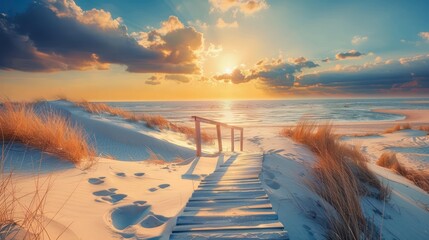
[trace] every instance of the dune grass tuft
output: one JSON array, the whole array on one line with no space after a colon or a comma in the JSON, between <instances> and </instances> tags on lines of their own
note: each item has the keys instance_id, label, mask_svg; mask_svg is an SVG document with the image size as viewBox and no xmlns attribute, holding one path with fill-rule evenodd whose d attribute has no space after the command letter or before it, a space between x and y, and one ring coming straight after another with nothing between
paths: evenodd
<instances>
[{"instance_id":1,"label":"dune grass tuft","mask_svg":"<svg viewBox=\"0 0 429 240\"><path fill-rule=\"evenodd\" d=\"M160 115L152 115L144 114L136 118L138 119L146 122L147 126L152 128L157 127L160 129L167 129L169 128L171 123L166 119Z\"/></svg>"},{"instance_id":2,"label":"dune grass tuft","mask_svg":"<svg viewBox=\"0 0 429 240\"><path fill-rule=\"evenodd\" d=\"M43 239L45 235L48 222L44 218L45 211L44 210L48 194L51 187L51 180L49 179L43 182L37 177L33 191L25 194L25 195L18 193L16 186L12 179L12 173L0 173L0 239L21 239L36 240Z\"/></svg>"},{"instance_id":3,"label":"dune grass tuft","mask_svg":"<svg viewBox=\"0 0 429 240\"><path fill-rule=\"evenodd\" d=\"M337 211L334 215L327 213L330 223L330 227L328 235L328 239L360 239L368 234L368 229L365 218L361 208L359 195L371 195L381 199L386 199L389 195L389 191L367 167L367 160L363 154L355 147L340 142L338 135L334 134L332 124L327 124L321 125L313 122L301 121L293 128L283 129L280 134L308 146L318 157L317 161L313 167L313 176L316 180L308 185Z\"/></svg>"},{"instance_id":4,"label":"dune grass tuft","mask_svg":"<svg viewBox=\"0 0 429 240\"><path fill-rule=\"evenodd\" d=\"M390 152L384 152L379 158L376 163L378 165L392 170L410 180L417 186L429 193L429 173L427 172L416 170L411 168L407 168L400 164L397 158L396 153Z\"/></svg>"},{"instance_id":5,"label":"dune grass tuft","mask_svg":"<svg viewBox=\"0 0 429 240\"><path fill-rule=\"evenodd\" d=\"M76 164L84 161L88 163L94 160L96 153L95 149L87 143L86 135L83 129L78 126L72 124L65 118L51 110L45 110L36 112L31 104L4 102L0 108L0 136L2 141L16 141L55 155L61 158L72 162Z\"/></svg>"},{"instance_id":6,"label":"dune grass tuft","mask_svg":"<svg viewBox=\"0 0 429 240\"><path fill-rule=\"evenodd\" d=\"M2 147L2 154L0 157L0 239L26 239L30 240L43 239L43 234L46 230L48 222L44 221L44 206L45 208L48 193L51 188L52 181L50 177L45 178L45 180L41 180L39 175L35 176L34 187L31 192L21 193L14 180L13 172L6 172L4 167L5 159L4 151L8 151L3 143Z\"/></svg>"},{"instance_id":7,"label":"dune grass tuft","mask_svg":"<svg viewBox=\"0 0 429 240\"><path fill-rule=\"evenodd\" d=\"M170 125L170 126L172 130L183 134L187 136L187 138L196 140L195 139L195 137L196 133L194 128L189 127L181 125L173 124ZM205 131L201 131L201 139L203 143L210 143L210 144L214 142L215 136Z\"/></svg>"},{"instance_id":8,"label":"dune grass tuft","mask_svg":"<svg viewBox=\"0 0 429 240\"><path fill-rule=\"evenodd\" d=\"M392 133L402 130L411 129L411 125L408 123L404 123L401 125L402 124L397 124L394 126L385 130L384 133Z\"/></svg>"},{"instance_id":9,"label":"dune grass tuft","mask_svg":"<svg viewBox=\"0 0 429 240\"><path fill-rule=\"evenodd\" d=\"M195 129L182 125L172 123L160 115L153 115L145 114L137 115L131 112L124 110L120 108L113 107L103 103L94 103L83 100L85 101L74 102L75 105L84 109L90 113L98 114L105 113L109 114L113 116L118 116L132 122L137 122L141 121L145 122L147 126L153 129L157 128L161 130L164 129L168 129L172 131L184 134L188 139L195 140ZM203 143L213 143L214 139L214 136L204 131L201 132L202 138Z\"/></svg>"}]
</instances>

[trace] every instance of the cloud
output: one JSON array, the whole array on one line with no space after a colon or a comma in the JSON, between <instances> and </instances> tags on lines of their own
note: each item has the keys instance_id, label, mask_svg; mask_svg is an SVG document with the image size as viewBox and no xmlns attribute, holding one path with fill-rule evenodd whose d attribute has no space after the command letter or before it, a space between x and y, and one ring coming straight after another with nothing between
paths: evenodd
<instances>
[{"instance_id":1,"label":"cloud","mask_svg":"<svg viewBox=\"0 0 429 240\"><path fill-rule=\"evenodd\" d=\"M197 19L198 20L192 21L188 21L188 25L193 26L199 29L205 30L209 27L208 24L202 21Z\"/></svg>"},{"instance_id":2,"label":"cloud","mask_svg":"<svg viewBox=\"0 0 429 240\"><path fill-rule=\"evenodd\" d=\"M366 36L361 36L357 35L353 37L351 41L352 44L354 45L358 45L367 41L368 39L368 37Z\"/></svg>"},{"instance_id":3,"label":"cloud","mask_svg":"<svg viewBox=\"0 0 429 240\"><path fill-rule=\"evenodd\" d=\"M191 74L200 72L200 58L199 53L204 46L204 36L191 27L185 27L177 17L172 16L166 21L162 22L160 28L147 32L128 34L120 18L113 19L110 13L103 10L94 9L87 11L82 10L73 0L45 0L33 3L24 12L12 17L0 15L0 53L0 69L7 70L33 71L46 72L72 70L107 69L110 64L126 65L129 72Z\"/></svg>"},{"instance_id":4,"label":"cloud","mask_svg":"<svg viewBox=\"0 0 429 240\"><path fill-rule=\"evenodd\" d=\"M219 56L219 55L223 50L223 49L222 45L217 45L217 46L212 43L211 42L207 48L204 53L206 53L203 55L210 57L215 57Z\"/></svg>"},{"instance_id":5,"label":"cloud","mask_svg":"<svg viewBox=\"0 0 429 240\"><path fill-rule=\"evenodd\" d=\"M218 18L216 25L219 28L237 28L239 26L237 21L229 22L225 22L222 18Z\"/></svg>"},{"instance_id":6,"label":"cloud","mask_svg":"<svg viewBox=\"0 0 429 240\"><path fill-rule=\"evenodd\" d=\"M213 78L216 80L222 80L226 82L230 82L237 84L248 82L254 80L258 80L263 83L266 87L270 88L274 88L278 87L287 88L293 86L295 81L295 74L299 73L305 68L315 68L319 65L303 57L298 58L293 58L286 61L281 58L271 60L265 59L258 61L255 66L251 68L246 70L236 69L230 74L215 75Z\"/></svg>"},{"instance_id":7,"label":"cloud","mask_svg":"<svg viewBox=\"0 0 429 240\"><path fill-rule=\"evenodd\" d=\"M175 81L181 83L186 83L190 82L190 80L187 76L183 75L180 75L176 74L174 75L167 75L165 76L165 80L170 80Z\"/></svg>"},{"instance_id":8,"label":"cloud","mask_svg":"<svg viewBox=\"0 0 429 240\"><path fill-rule=\"evenodd\" d=\"M429 41L429 32L420 32L419 35L421 38L427 41Z\"/></svg>"},{"instance_id":9,"label":"cloud","mask_svg":"<svg viewBox=\"0 0 429 240\"><path fill-rule=\"evenodd\" d=\"M264 9L267 9L269 6L266 2L265 0L209 0L212 6L212 9L219 10L222 12L225 12L231 9L239 11L244 14L249 15Z\"/></svg>"},{"instance_id":10,"label":"cloud","mask_svg":"<svg viewBox=\"0 0 429 240\"><path fill-rule=\"evenodd\" d=\"M157 85L161 84L163 80L175 81L179 83L189 83L191 79L188 76L179 74L171 74L167 75L153 75L146 80L145 83L151 85Z\"/></svg>"},{"instance_id":11,"label":"cloud","mask_svg":"<svg viewBox=\"0 0 429 240\"><path fill-rule=\"evenodd\" d=\"M355 50L351 50L347 52L341 52L337 54L336 54L335 58L338 60L342 60L350 58L357 58L363 55L365 55Z\"/></svg>"},{"instance_id":12,"label":"cloud","mask_svg":"<svg viewBox=\"0 0 429 240\"><path fill-rule=\"evenodd\" d=\"M215 80L222 80L225 82L231 82L235 84L244 83L250 81L250 79L247 79L245 75L241 72L241 70L237 68L238 69L234 69L230 74L226 74L216 75L213 77Z\"/></svg>"},{"instance_id":13,"label":"cloud","mask_svg":"<svg viewBox=\"0 0 429 240\"><path fill-rule=\"evenodd\" d=\"M298 77L297 81L300 87L317 87L334 90L344 93L355 93L359 94L378 93L399 92L414 91L424 93L429 91L429 54L427 55L421 55L408 58L401 58L397 60L390 60L382 62L353 66L339 67L333 70L310 74L302 75Z\"/></svg>"},{"instance_id":14,"label":"cloud","mask_svg":"<svg viewBox=\"0 0 429 240\"><path fill-rule=\"evenodd\" d=\"M151 85L157 85L161 84L160 78L154 75L150 77L145 81L146 84Z\"/></svg>"}]
</instances>

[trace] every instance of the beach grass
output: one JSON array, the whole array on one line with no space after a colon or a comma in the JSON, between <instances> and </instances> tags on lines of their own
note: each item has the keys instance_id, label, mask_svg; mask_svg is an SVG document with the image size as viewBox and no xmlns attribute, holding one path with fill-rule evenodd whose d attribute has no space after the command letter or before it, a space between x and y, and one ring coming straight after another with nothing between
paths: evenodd
<instances>
[{"instance_id":1,"label":"beach grass","mask_svg":"<svg viewBox=\"0 0 429 240\"><path fill-rule=\"evenodd\" d=\"M23 239L34 240L43 239L43 238L48 222L44 219L47 197L52 185L52 181L49 176L42 181L39 175L35 176L34 186L32 191L24 194L18 189L13 177L13 172L5 172L3 167L4 161L4 155L2 155L0 159L0 239ZM4 150L4 144L2 148Z\"/></svg>"},{"instance_id":2,"label":"beach grass","mask_svg":"<svg viewBox=\"0 0 429 240\"><path fill-rule=\"evenodd\" d=\"M390 169L410 180L417 186L429 193L429 173L424 171L420 171L412 168L405 167L398 161L396 153L392 152L383 152L382 154L377 161L376 164L383 167Z\"/></svg>"},{"instance_id":3,"label":"beach grass","mask_svg":"<svg viewBox=\"0 0 429 240\"><path fill-rule=\"evenodd\" d=\"M401 124L397 124L394 126L385 130L384 133L392 133L402 130L411 129L411 125L408 123L405 123Z\"/></svg>"},{"instance_id":4,"label":"beach grass","mask_svg":"<svg viewBox=\"0 0 429 240\"><path fill-rule=\"evenodd\" d=\"M0 136L3 142L19 142L31 147L50 153L58 157L72 162L78 164L85 162L85 164L93 162L96 154L95 148L87 142L87 136L84 130L80 127L71 123L64 117L51 110L47 109L37 112L31 103L13 103L5 100L0 108Z\"/></svg>"},{"instance_id":5,"label":"beach grass","mask_svg":"<svg viewBox=\"0 0 429 240\"><path fill-rule=\"evenodd\" d=\"M172 123L162 116L160 115L140 114L136 114L117 107L113 107L108 105L104 103L94 103L83 100L81 101L72 101L75 105L82 108L90 113L97 114L107 113L113 116L118 116L132 122L138 122L142 121L146 123L146 127L147 126L153 129L157 128L161 130L166 129L183 134L189 139L195 140L195 129L187 126ZM214 139L213 135L206 132L207 131L201 131L201 138L204 143L213 143Z\"/></svg>"},{"instance_id":6,"label":"beach grass","mask_svg":"<svg viewBox=\"0 0 429 240\"><path fill-rule=\"evenodd\" d=\"M341 142L338 135L333 132L333 127L330 123L324 124L318 124L314 122L304 121L300 121L294 128L286 128L281 131L282 136L290 137L297 142L307 145L318 157L316 162L313 167L313 174L314 180L309 184L310 188L314 191L332 206L336 210L336 214L330 214L327 209L327 215L330 222L328 234L328 239L358 239L371 234L368 230L368 226L360 204L360 195L370 195L383 200L389 197L389 191L367 167L367 158L356 148Z\"/></svg>"}]
</instances>

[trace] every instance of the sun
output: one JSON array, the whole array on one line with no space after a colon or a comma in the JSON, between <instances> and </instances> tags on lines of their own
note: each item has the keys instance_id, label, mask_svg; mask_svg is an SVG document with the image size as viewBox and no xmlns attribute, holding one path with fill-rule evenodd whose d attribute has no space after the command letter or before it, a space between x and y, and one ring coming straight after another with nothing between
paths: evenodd
<instances>
[{"instance_id":1,"label":"sun","mask_svg":"<svg viewBox=\"0 0 429 240\"><path fill-rule=\"evenodd\" d=\"M227 74L231 74L233 72L233 68L231 67L227 67L224 69L224 73Z\"/></svg>"}]
</instances>

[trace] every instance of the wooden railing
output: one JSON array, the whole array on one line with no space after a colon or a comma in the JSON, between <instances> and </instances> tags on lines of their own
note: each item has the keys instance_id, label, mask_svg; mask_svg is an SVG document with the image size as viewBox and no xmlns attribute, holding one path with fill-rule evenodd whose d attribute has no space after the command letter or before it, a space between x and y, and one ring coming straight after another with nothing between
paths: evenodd
<instances>
[{"instance_id":1,"label":"wooden railing","mask_svg":"<svg viewBox=\"0 0 429 240\"><path fill-rule=\"evenodd\" d=\"M192 116L195 122L195 134L196 134L195 138L196 144L196 154L197 156L201 156L201 145L202 147L201 130L200 123L204 123L216 125L217 138L218 142L219 152L222 152L222 144L221 127L230 128L231 130L231 151L234 152L234 144L235 140L234 135L234 130L236 129L240 131L240 151L243 151L243 128L241 127L234 126L219 122L204 118L203 118L196 116Z\"/></svg>"}]
</instances>

